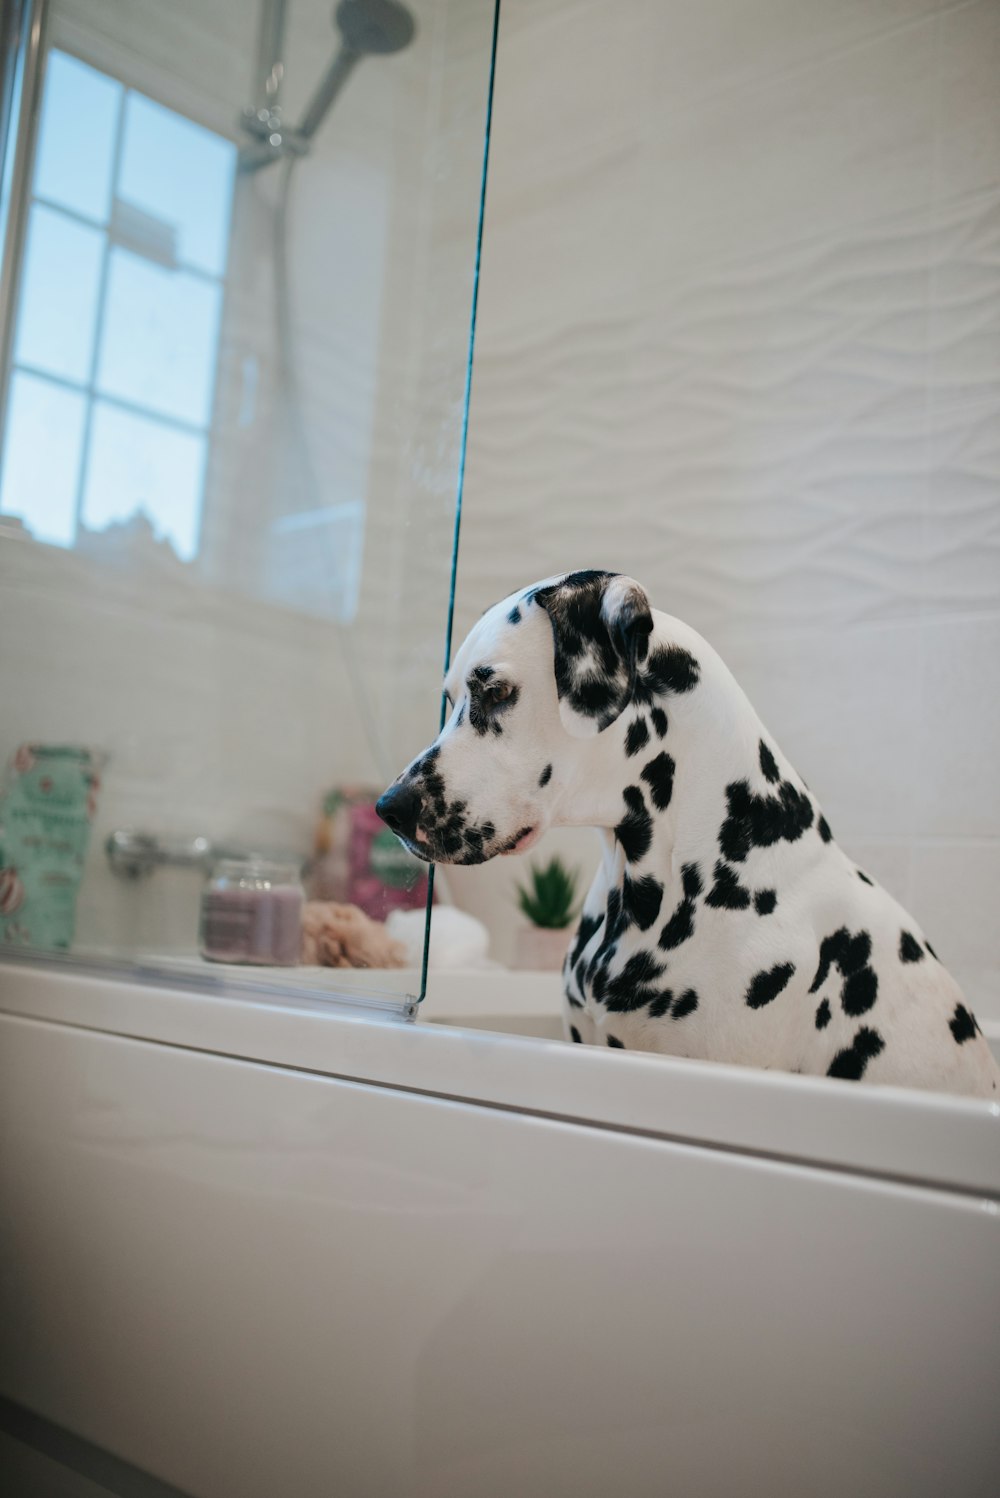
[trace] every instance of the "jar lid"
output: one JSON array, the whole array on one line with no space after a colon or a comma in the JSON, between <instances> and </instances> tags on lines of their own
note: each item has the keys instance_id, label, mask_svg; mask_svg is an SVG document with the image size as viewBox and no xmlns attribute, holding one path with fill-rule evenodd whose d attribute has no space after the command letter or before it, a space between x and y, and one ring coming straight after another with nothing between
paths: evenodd
<instances>
[{"instance_id":1,"label":"jar lid","mask_svg":"<svg viewBox=\"0 0 1000 1498\"><path fill-rule=\"evenodd\" d=\"M213 884L226 884L246 888L266 889L277 886L300 885L301 869L299 864L290 860L282 860L250 854L244 857L221 859L212 866L208 877Z\"/></svg>"}]
</instances>

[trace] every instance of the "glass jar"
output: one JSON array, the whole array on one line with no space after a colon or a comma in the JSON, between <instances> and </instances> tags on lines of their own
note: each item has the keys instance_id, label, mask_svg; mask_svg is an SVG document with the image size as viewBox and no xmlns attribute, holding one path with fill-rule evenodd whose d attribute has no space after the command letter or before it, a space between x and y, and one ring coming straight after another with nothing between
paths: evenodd
<instances>
[{"instance_id":1,"label":"glass jar","mask_svg":"<svg viewBox=\"0 0 1000 1498\"><path fill-rule=\"evenodd\" d=\"M256 857L222 860L214 867L204 889L201 902L200 953L207 961L289 967L299 963L303 899L299 865Z\"/></svg>"}]
</instances>

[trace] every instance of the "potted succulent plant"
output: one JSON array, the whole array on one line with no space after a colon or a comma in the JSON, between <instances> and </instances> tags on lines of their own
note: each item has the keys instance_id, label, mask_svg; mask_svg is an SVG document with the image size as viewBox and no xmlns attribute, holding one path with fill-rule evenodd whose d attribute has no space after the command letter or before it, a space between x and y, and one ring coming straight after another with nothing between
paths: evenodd
<instances>
[{"instance_id":1,"label":"potted succulent plant","mask_svg":"<svg viewBox=\"0 0 1000 1498\"><path fill-rule=\"evenodd\" d=\"M531 865L529 882L518 885L518 904L530 924L519 931L515 966L522 969L551 970L560 968L568 946L571 926L579 909L575 901L580 872L569 870L558 856L554 856L545 866Z\"/></svg>"}]
</instances>

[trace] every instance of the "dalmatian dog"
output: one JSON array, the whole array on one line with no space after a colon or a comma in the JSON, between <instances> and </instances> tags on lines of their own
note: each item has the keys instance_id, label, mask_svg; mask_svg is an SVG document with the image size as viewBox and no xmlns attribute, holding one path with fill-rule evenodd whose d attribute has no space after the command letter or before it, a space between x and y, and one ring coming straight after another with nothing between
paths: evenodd
<instances>
[{"instance_id":1,"label":"dalmatian dog","mask_svg":"<svg viewBox=\"0 0 1000 1498\"><path fill-rule=\"evenodd\" d=\"M625 575L585 570L542 581L489 608L461 646L444 683L451 712L437 740L407 767L378 802L378 813L414 854L428 862L471 864L527 850L552 826L583 825L598 828L604 853L563 966L567 1033L573 1041L853 1080L993 1097L1000 1073L958 986L910 915L839 848L819 807L714 649L682 621L652 609L644 588Z\"/></svg>"}]
</instances>

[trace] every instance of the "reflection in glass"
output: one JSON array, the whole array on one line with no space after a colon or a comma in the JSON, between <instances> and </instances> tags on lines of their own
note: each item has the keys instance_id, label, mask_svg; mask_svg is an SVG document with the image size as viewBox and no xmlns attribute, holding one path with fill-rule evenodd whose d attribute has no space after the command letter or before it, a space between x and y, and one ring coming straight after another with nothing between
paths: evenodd
<instances>
[{"instance_id":1,"label":"reflection in glass","mask_svg":"<svg viewBox=\"0 0 1000 1498\"><path fill-rule=\"evenodd\" d=\"M117 521L127 521L137 514L145 515L158 536L169 541L180 558L188 562L197 554L201 515L201 499L206 451L206 439L113 406L99 399L93 409L90 447L81 519L90 530L100 530Z\"/></svg>"},{"instance_id":2,"label":"reflection in glass","mask_svg":"<svg viewBox=\"0 0 1000 1498\"><path fill-rule=\"evenodd\" d=\"M222 292L221 283L196 275L168 269L116 247L109 256L108 283L97 378L98 390L192 425L207 426L210 419Z\"/></svg>"},{"instance_id":3,"label":"reflection in glass","mask_svg":"<svg viewBox=\"0 0 1000 1498\"><path fill-rule=\"evenodd\" d=\"M126 101L122 158L117 187L118 196L176 229L176 260L212 275L222 275L226 264L236 148L219 136L132 91Z\"/></svg>"},{"instance_id":4,"label":"reflection in glass","mask_svg":"<svg viewBox=\"0 0 1000 1498\"><path fill-rule=\"evenodd\" d=\"M0 510L23 519L36 539L63 546L73 545L76 534L76 495L85 416L85 401L81 394L23 372L13 373L8 404L7 432L0 488Z\"/></svg>"},{"instance_id":5,"label":"reflection in glass","mask_svg":"<svg viewBox=\"0 0 1000 1498\"><path fill-rule=\"evenodd\" d=\"M79 384L88 382L92 358L104 241L103 232L37 203L30 215L14 360Z\"/></svg>"},{"instance_id":6,"label":"reflection in glass","mask_svg":"<svg viewBox=\"0 0 1000 1498\"><path fill-rule=\"evenodd\" d=\"M377 817L373 805L391 775L431 734L437 715L460 469L492 25L493 0L422 0L410 10L369 0L297 0L291 5L124 5L118 0L49 0L52 37L79 48L89 65L50 52L43 143L25 209L41 227L19 248L12 398L4 418L0 500L45 546L2 526L3 565L17 587L17 628L34 643L0 669L0 700L17 704L0 722L0 766L30 733L110 751L81 888L72 953L85 961L131 960L220 985L275 984L274 967L202 959L197 942L203 877L222 856L268 855L303 872L312 904L279 986L311 995L339 993L401 1011L421 989L427 879ZM262 70L257 37L262 9L284 11L284 36Z\"/></svg>"},{"instance_id":7,"label":"reflection in glass","mask_svg":"<svg viewBox=\"0 0 1000 1498\"><path fill-rule=\"evenodd\" d=\"M34 183L35 194L100 223L107 222L110 207L115 140L123 89L119 83L63 52L53 51L48 60Z\"/></svg>"}]
</instances>

